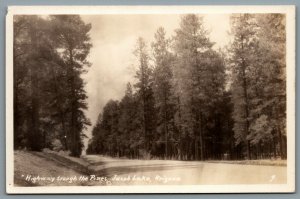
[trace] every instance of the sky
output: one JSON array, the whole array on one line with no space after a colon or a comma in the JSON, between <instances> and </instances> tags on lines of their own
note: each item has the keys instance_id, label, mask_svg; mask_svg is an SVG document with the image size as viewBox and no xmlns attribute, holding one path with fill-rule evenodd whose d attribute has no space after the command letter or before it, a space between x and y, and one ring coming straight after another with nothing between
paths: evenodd
<instances>
[{"instance_id":1,"label":"sky","mask_svg":"<svg viewBox=\"0 0 300 199\"><path fill-rule=\"evenodd\" d=\"M86 112L87 117L91 120L92 124L87 130L86 135L91 139L91 131L96 121L99 114L106 103L111 99L116 100L120 100L124 95L127 82L134 82L135 67L134 65L135 61L133 51L138 37L143 37L147 43L149 47L154 39L154 34L160 26L164 27L167 37L171 37L179 26L181 15L170 15L82 15L82 18L85 23L91 23L92 27L90 32L91 42L93 45L88 59L92 64L88 71L83 77L86 83L85 88L88 98L88 109ZM223 14L208 14L204 16L204 27L208 30L211 41L215 42L215 48L221 48L227 45L229 41L228 32L230 28L229 21L229 15ZM85 146L87 141L86 139Z\"/></svg>"}]
</instances>

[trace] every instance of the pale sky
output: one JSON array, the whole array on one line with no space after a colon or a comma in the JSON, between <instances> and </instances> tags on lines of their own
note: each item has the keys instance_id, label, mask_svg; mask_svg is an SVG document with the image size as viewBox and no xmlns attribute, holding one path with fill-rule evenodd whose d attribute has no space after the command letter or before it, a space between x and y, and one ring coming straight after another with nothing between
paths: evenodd
<instances>
[{"instance_id":1,"label":"pale sky","mask_svg":"<svg viewBox=\"0 0 300 199\"><path fill-rule=\"evenodd\" d=\"M83 76L86 82L86 90L88 97L88 109L86 112L87 117L91 120L92 124L88 129L86 133L89 138L91 138L91 131L97 119L98 114L101 112L103 107L110 99L119 100L124 96L125 89L127 82L132 82L135 73L134 68L134 60L133 51L138 37L143 37L146 41L150 50L150 45L154 38L154 34L159 26L163 26L169 38L174 34L174 30L179 28L180 19L180 15L89 15L91 16L82 15L82 19L87 23L91 23L92 27L90 34L93 46L88 59L92 64L87 74ZM229 21L229 15L223 14L210 14L204 16L205 27L210 33L210 37L211 41L216 42L215 48L223 47L228 44L229 40L227 32L230 30Z\"/></svg>"}]
</instances>

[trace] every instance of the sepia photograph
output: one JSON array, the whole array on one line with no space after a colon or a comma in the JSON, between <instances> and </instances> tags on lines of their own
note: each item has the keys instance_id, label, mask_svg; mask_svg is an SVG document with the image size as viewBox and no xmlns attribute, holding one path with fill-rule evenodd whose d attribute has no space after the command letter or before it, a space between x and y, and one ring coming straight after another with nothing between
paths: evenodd
<instances>
[{"instance_id":1,"label":"sepia photograph","mask_svg":"<svg viewBox=\"0 0 300 199\"><path fill-rule=\"evenodd\" d=\"M295 192L295 6L172 6L140 6L50 7L16 7L8 7L6 30L6 93L7 193L184 193Z\"/></svg>"}]
</instances>

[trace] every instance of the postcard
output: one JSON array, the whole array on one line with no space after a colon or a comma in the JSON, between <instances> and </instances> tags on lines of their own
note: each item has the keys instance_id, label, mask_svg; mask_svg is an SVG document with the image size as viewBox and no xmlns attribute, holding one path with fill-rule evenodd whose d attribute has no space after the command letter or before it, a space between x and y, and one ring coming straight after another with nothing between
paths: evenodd
<instances>
[{"instance_id":1,"label":"postcard","mask_svg":"<svg viewBox=\"0 0 300 199\"><path fill-rule=\"evenodd\" d=\"M6 150L6 189L8 194L54 193L254 193L295 192L295 6L13 6L8 8L6 20Z\"/></svg>"}]
</instances>

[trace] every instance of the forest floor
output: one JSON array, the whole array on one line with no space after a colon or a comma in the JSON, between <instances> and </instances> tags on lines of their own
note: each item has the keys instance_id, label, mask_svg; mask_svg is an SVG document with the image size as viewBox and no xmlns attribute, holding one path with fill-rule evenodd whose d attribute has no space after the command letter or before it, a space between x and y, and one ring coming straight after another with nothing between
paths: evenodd
<instances>
[{"instance_id":1,"label":"forest floor","mask_svg":"<svg viewBox=\"0 0 300 199\"><path fill-rule=\"evenodd\" d=\"M255 184L286 183L286 177L287 171L285 161L278 160L250 161L188 161L166 160L133 160L121 158L114 158L97 155L86 155L79 158L70 157L63 153L48 152L14 151L14 182L16 186L66 186L70 185L74 186L117 185L165 184L169 185L176 184L192 185L193 184ZM86 181L82 181L78 180L81 176L85 176Z\"/></svg>"}]
</instances>

